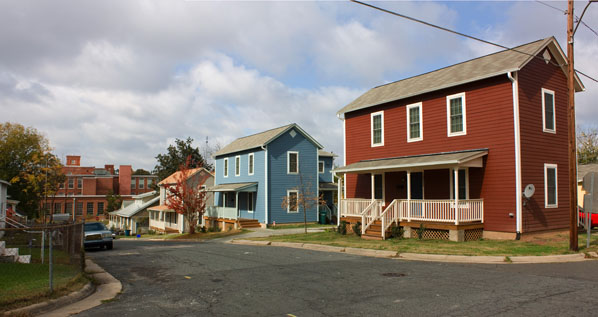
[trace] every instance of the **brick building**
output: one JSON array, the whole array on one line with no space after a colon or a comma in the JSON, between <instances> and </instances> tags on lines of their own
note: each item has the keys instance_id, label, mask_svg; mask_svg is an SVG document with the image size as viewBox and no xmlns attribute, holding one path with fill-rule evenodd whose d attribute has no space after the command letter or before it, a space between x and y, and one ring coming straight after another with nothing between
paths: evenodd
<instances>
[{"instance_id":1,"label":"brick building","mask_svg":"<svg viewBox=\"0 0 598 317\"><path fill-rule=\"evenodd\" d=\"M79 218L103 215L107 205L106 195L110 193L119 194L123 200L132 200L133 196L152 191L151 185L157 182L157 175L133 175L132 165L121 165L115 170L114 165L106 165L102 168L81 166L81 156L67 155L63 170L67 178L65 182L54 197L48 197L44 208L53 213L68 213Z\"/></svg>"}]
</instances>

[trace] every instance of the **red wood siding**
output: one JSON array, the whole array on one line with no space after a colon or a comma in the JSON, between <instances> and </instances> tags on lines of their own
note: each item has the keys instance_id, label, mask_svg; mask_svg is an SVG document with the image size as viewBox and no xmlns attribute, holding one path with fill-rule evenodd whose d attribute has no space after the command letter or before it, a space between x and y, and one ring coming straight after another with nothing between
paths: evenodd
<instances>
[{"instance_id":1,"label":"red wood siding","mask_svg":"<svg viewBox=\"0 0 598 317\"><path fill-rule=\"evenodd\" d=\"M485 160L485 168L480 170L483 175L475 176L482 181L472 183L480 187L471 191L479 191L479 196L484 199L485 230L515 232L515 218L510 218L508 213L515 213L515 169L512 86L506 75L502 75L488 79L419 96L345 114L346 135L346 163L350 164L361 160L453 151L488 148L490 152ZM446 96L466 91L466 136L447 137L447 123ZM423 141L407 143L406 105L423 101ZM370 142L370 113L384 110L384 146L372 148ZM355 175L347 174L347 197L361 197L366 198L370 196L370 177L359 178ZM359 191L368 195L358 196Z\"/></svg>"},{"instance_id":2,"label":"red wood siding","mask_svg":"<svg viewBox=\"0 0 598 317\"><path fill-rule=\"evenodd\" d=\"M534 184L536 190L534 195L528 203L523 208L523 232L563 228L568 228L569 202L568 179L568 134L567 101L568 97L566 77L559 67L546 63L542 60L534 59L519 72L519 80L520 122L521 129L522 187L528 184ZM545 208L544 179L544 163L557 165L558 208ZM555 108L556 134L543 132L542 113L542 87L555 92Z\"/></svg>"}]
</instances>

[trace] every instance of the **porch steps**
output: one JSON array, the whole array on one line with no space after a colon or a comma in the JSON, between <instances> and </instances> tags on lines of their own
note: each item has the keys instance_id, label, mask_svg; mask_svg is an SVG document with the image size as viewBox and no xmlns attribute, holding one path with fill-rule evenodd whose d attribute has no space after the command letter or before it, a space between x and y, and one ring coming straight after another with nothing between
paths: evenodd
<instances>
[{"instance_id":1,"label":"porch steps","mask_svg":"<svg viewBox=\"0 0 598 317\"><path fill-rule=\"evenodd\" d=\"M19 255L19 249L17 248L6 248L5 245L5 241L0 241L0 262L4 263L8 262L25 263L31 263L31 255Z\"/></svg>"},{"instance_id":2,"label":"porch steps","mask_svg":"<svg viewBox=\"0 0 598 317\"><path fill-rule=\"evenodd\" d=\"M238 220L240 227L241 228L260 228L261 226L261 225L257 219L241 219L243 218L239 219Z\"/></svg>"},{"instance_id":3,"label":"porch steps","mask_svg":"<svg viewBox=\"0 0 598 317\"><path fill-rule=\"evenodd\" d=\"M366 231L364 235L363 233L361 237L362 239L371 240L382 240L381 229L382 231L382 225L381 221L378 220L373 223L370 226ZM386 235L387 237L390 233L388 230Z\"/></svg>"},{"instance_id":4,"label":"porch steps","mask_svg":"<svg viewBox=\"0 0 598 317\"><path fill-rule=\"evenodd\" d=\"M176 229L166 227L164 230L164 232L167 234L174 233L178 233L180 232Z\"/></svg>"}]
</instances>

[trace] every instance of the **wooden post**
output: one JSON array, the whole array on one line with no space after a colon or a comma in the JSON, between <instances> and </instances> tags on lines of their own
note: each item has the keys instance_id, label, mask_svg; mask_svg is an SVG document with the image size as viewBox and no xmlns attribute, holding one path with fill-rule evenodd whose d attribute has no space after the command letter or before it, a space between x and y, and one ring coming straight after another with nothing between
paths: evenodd
<instances>
[{"instance_id":1,"label":"wooden post","mask_svg":"<svg viewBox=\"0 0 598 317\"><path fill-rule=\"evenodd\" d=\"M459 171L458 167L454 167L454 186L455 208L455 225L459 225L459 175L458 171Z\"/></svg>"},{"instance_id":2,"label":"wooden post","mask_svg":"<svg viewBox=\"0 0 598 317\"><path fill-rule=\"evenodd\" d=\"M574 12L574 5L573 0L568 0L567 33L567 47L568 69L568 108L569 154L569 188L570 198L569 202L570 214L570 240L569 249L573 251L578 251L578 240L577 219L578 215L577 208L577 178L576 163L577 159L576 154L576 142L574 92L575 94L574 81L574 48L573 44Z\"/></svg>"}]
</instances>

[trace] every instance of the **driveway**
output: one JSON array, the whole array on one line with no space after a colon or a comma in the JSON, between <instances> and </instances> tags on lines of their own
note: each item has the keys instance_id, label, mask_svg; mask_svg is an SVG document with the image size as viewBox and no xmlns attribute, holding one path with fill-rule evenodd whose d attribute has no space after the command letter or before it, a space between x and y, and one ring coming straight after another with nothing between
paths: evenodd
<instances>
[{"instance_id":1,"label":"driveway","mask_svg":"<svg viewBox=\"0 0 598 317\"><path fill-rule=\"evenodd\" d=\"M433 316L460 315L536 315L595 316L598 312L598 261L558 264L524 265L509 264L499 265L474 265L405 261L393 259L375 258L288 248L235 245L214 241L200 243L165 241L135 241L117 240L114 250L87 253L92 259L122 282L124 291L114 300L80 314L82 316L365 316L429 315Z\"/></svg>"}]
</instances>

